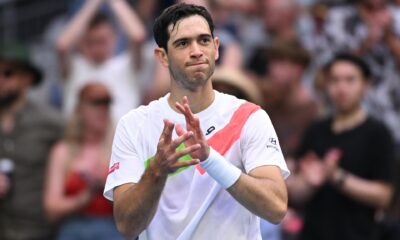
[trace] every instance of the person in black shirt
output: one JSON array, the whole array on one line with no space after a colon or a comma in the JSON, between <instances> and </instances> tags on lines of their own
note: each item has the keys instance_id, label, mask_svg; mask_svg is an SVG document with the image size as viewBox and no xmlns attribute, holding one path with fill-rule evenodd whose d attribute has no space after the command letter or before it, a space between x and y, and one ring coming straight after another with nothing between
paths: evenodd
<instances>
[{"instance_id":1,"label":"person in black shirt","mask_svg":"<svg viewBox=\"0 0 400 240\"><path fill-rule=\"evenodd\" d=\"M374 239L376 228L374 217L376 211L387 207L390 203L393 194L392 175L394 160L394 145L390 133L384 125L368 115L362 107L362 99L368 88L369 69L361 59L351 55L338 55L326 66L327 80L326 89L335 110L333 116L316 122L309 127L306 131L297 153L299 159L295 173L287 182L290 199L294 204L302 204L304 208L304 224L300 239L309 240L363 240Z\"/></svg>"}]
</instances>

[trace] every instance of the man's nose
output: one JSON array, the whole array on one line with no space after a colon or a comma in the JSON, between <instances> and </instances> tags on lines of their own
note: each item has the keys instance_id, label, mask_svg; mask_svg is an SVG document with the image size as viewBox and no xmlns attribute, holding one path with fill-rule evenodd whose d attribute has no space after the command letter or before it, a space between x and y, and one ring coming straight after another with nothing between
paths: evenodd
<instances>
[{"instance_id":1,"label":"man's nose","mask_svg":"<svg viewBox=\"0 0 400 240\"><path fill-rule=\"evenodd\" d=\"M194 42L191 44L190 55L193 58L198 58L202 56L203 54L202 50L198 43L196 42Z\"/></svg>"}]
</instances>

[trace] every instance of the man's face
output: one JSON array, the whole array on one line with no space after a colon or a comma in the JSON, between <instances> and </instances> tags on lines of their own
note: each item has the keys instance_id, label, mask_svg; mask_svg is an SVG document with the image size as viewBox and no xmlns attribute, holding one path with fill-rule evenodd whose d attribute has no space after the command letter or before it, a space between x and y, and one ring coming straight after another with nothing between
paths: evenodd
<instances>
[{"instance_id":1,"label":"man's face","mask_svg":"<svg viewBox=\"0 0 400 240\"><path fill-rule=\"evenodd\" d=\"M218 57L218 50L219 42L218 38L213 38L211 34L209 26L207 22L202 16L194 15L183 19L177 22L172 30L172 25L169 27L170 35L167 45L168 50L165 63L168 67L171 75L178 85L188 90L193 91L207 82L213 73L215 68L215 61Z\"/></svg>"},{"instance_id":2,"label":"man's face","mask_svg":"<svg viewBox=\"0 0 400 240\"><path fill-rule=\"evenodd\" d=\"M338 61L331 66L330 72L327 81L327 88L329 96L337 111L343 113L347 113L352 111L359 107L364 95L367 90L367 84L359 68L350 62L344 61Z\"/></svg>"},{"instance_id":3,"label":"man's face","mask_svg":"<svg viewBox=\"0 0 400 240\"><path fill-rule=\"evenodd\" d=\"M289 60L281 59L274 59L269 62L268 70L270 79L274 86L281 90L288 90L298 82L301 78L303 73L302 71L303 69L301 65L293 62Z\"/></svg>"},{"instance_id":4,"label":"man's face","mask_svg":"<svg viewBox=\"0 0 400 240\"><path fill-rule=\"evenodd\" d=\"M5 63L0 62L0 106L8 106L16 101L24 89L28 87L30 83L31 79L30 74L23 71L16 66L11 64Z\"/></svg>"},{"instance_id":5,"label":"man's face","mask_svg":"<svg viewBox=\"0 0 400 240\"><path fill-rule=\"evenodd\" d=\"M81 46L81 50L82 54L92 61L96 63L101 63L105 61L112 56L115 46L116 42L116 38L115 33L112 28L112 25L108 23L102 23L88 30L85 34L82 40Z\"/></svg>"},{"instance_id":6,"label":"man's face","mask_svg":"<svg viewBox=\"0 0 400 240\"><path fill-rule=\"evenodd\" d=\"M379 9L385 6L385 0L366 0L361 2L366 5L368 7L372 9Z\"/></svg>"},{"instance_id":7,"label":"man's face","mask_svg":"<svg viewBox=\"0 0 400 240\"><path fill-rule=\"evenodd\" d=\"M278 31L282 28L287 26L293 24L296 18L296 11L292 3L289 2L292 0L265 0L262 2L263 14L263 20L266 27L268 31L274 32Z\"/></svg>"}]
</instances>

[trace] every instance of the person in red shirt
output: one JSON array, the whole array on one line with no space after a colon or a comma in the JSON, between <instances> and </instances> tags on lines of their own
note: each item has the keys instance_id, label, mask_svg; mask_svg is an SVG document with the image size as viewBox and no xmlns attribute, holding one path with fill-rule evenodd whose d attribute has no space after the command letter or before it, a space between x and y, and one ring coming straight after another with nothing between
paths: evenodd
<instances>
[{"instance_id":1,"label":"person in red shirt","mask_svg":"<svg viewBox=\"0 0 400 240\"><path fill-rule=\"evenodd\" d=\"M45 207L48 218L60 224L60 230L58 234L58 239L121 239L112 218L112 204L102 196L103 187L108 171L108 158L110 151L109 147L113 130L110 115L110 106L112 99L108 89L100 83L89 83L82 88L79 95L79 103L76 108L74 115L67 127L65 137L53 148L47 174L47 181L45 195Z\"/></svg>"}]
</instances>

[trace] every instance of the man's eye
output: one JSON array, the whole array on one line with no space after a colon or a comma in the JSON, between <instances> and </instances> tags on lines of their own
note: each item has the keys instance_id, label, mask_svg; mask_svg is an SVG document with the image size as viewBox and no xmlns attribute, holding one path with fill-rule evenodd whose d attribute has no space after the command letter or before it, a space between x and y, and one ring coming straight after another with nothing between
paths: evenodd
<instances>
[{"instance_id":1,"label":"man's eye","mask_svg":"<svg viewBox=\"0 0 400 240\"><path fill-rule=\"evenodd\" d=\"M206 44L210 42L211 40L208 38L202 38L201 41L201 43Z\"/></svg>"},{"instance_id":2,"label":"man's eye","mask_svg":"<svg viewBox=\"0 0 400 240\"><path fill-rule=\"evenodd\" d=\"M180 41L182 42L178 42L176 46L179 47L183 47L187 45L187 42L185 41Z\"/></svg>"}]
</instances>

